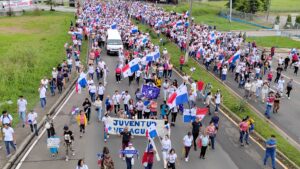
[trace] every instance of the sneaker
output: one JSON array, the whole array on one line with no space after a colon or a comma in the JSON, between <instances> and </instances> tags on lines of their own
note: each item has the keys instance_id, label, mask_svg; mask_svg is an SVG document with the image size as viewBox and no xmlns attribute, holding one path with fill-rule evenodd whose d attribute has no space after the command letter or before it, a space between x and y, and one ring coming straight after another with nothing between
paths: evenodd
<instances>
[{"instance_id":1,"label":"sneaker","mask_svg":"<svg viewBox=\"0 0 300 169\"><path fill-rule=\"evenodd\" d=\"M104 140L105 144L107 141L105 138Z\"/></svg>"},{"instance_id":2,"label":"sneaker","mask_svg":"<svg viewBox=\"0 0 300 169\"><path fill-rule=\"evenodd\" d=\"M287 98L290 100L290 97Z\"/></svg>"},{"instance_id":3,"label":"sneaker","mask_svg":"<svg viewBox=\"0 0 300 169\"><path fill-rule=\"evenodd\" d=\"M67 155L65 161L69 161L69 159Z\"/></svg>"},{"instance_id":4,"label":"sneaker","mask_svg":"<svg viewBox=\"0 0 300 169\"><path fill-rule=\"evenodd\" d=\"M109 135L107 135L107 138L109 138Z\"/></svg>"},{"instance_id":5,"label":"sneaker","mask_svg":"<svg viewBox=\"0 0 300 169\"><path fill-rule=\"evenodd\" d=\"M185 158L185 162L188 162L188 158Z\"/></svg>"},{"instance_id":6,"label":"sneaker","mask_svg":"<svg viewBox=\"0 0 300 169\"><path fill-rule=\"evenodd\" d=\"M74 153L73 151L72 156L75 156L75 152Z\"/></svg>"},{"instance_id":7,"label":"sneaker","mask_svg":"<svg viewBox=\"0 0 300 169\"><path fill-rule=\"evenodd\" d=\"M125 157L123 157L123 161L125 161Z\"/></svg>"}]
</instances>

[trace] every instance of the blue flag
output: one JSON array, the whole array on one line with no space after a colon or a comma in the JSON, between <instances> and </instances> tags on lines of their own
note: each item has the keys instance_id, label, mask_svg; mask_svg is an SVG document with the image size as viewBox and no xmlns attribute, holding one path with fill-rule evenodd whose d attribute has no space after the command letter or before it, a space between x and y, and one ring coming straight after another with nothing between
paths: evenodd
<instances>
[{"instance_id":1,"label":"blue flag","mask_svg":"<svg viewBox=\"0 0 300 169\"><path fill-rule=\"evenodd\" d=\"M144 96L149 99L157 99L157 96L158 98L160 92L160 88L156 87L157 86L143 85L142 88L142 92L143 96Z\"/></svg>"}]
</instances>

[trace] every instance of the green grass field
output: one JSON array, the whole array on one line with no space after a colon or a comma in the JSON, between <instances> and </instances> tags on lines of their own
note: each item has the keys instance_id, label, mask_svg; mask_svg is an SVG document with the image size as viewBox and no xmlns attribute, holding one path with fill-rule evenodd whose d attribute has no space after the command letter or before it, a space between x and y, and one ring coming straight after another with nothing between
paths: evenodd
<instances>
[{"instance_id":1,"label":"green grass field","mask_svg":"<svg viewBox=\"0 0 300 169\"><path fill-rule=\"evenodd\" d=\"M221 8L225 8L226 1L218 1L216 2L208 2L204 3L196 2L193 3L192 12L192 17L196 18L195 19L195 22L205 24L207 24L212 26L216 26L218 30L224 31L237 30L251 30L260 29L257 27L246 24L236 22L228 23L230 22L226 19L218 16L218 14L221 9ZM173 11L177 12L182 13L186 12L189 8L189 7L188 3L181 3L181 4L177 6L171 5L167 5L162 7L167 11Z\"/></svg>"},{"instance_id":2,"label":"green grass field","mask_svg":"<svg viewBox=\"0 0 300 169\"><path fill-rule=\"evenodd\" d=\"M300 12L300 0L271 0L271 6L270 11L275 12Z\"/></svg>"},{"instance_id":3,"label":"green grass field","mask_svg":"<svg viewBox=\"0 0 300 169\"><path fill-rule=\"evenodd\" d=\"M281 151L289 158L299 166L300 166L300 158L297 158L300 156L300 152L295 148L286 140L271 127L265 120L260 118L251 108L246 105L243 105L244 111L240 111L239 108L242 104L240 99L232 93L228 91L226 87L218 81L210 74L205 70L200 67L195 61L189 59L188 63L183 67L183 71L189 75L195 80L201 80L206 83L210 82L213 86L213 92L214 94L218 88L222 91L223 101L223 105L225 106L239 117L241 118L248 116L254 119L255 123L255 129L259 134L265 138L269 138L271 134L275 134L278 142L278 149ZM179 56L184 55L175 44L169 41L163 36L166 42L165 46L159 48L161 49L166 47L171 57L171 61L174 67L179 67ZM150 27L143 25L138 22L135 22L136 24L142 32L149 32L151 37L151 41L155 44L159 44L159 39ZM195 71L191 76L190 67L195 67L196 69Z\"/></svg>"},{"instance_id":4,"label":"green grass field","mask_svg":"<svg viewBox=\"0 0 300 169\"><path fill-rule=\"evenodd\" d=\"M29 108L32 108L38 102L38 89L41 78L45 76L50 77L52 68L55 67L65 59L64 43L68 41L71 37L67 33L70 24L70 20L73 19L73 13L47 12L31 12L19 17L6 17L0 18L0 87L0 102L10 99L15 103L11 105L4 105L0 107L0 110L8 109L13 116L17 117L16 108L16 101L19 95L23 95L28 101ZM16 119L13 123L17 123L17 118Z\"/></svg>"},{"instance_id":5,"label":"green grass field","mask_svg":"<svg viewBox=\"0 0 300 169\"><path fill-rule=\"evenodd\" d=\"M300 48L300 42L298 41L293 40L287 37L273 36L267 36L265 37L249 37L248 36L247 41L254 41L256 42L258 46L269 47L276 46L274 47L283 48Z\"/></svg>"}]
</instances>

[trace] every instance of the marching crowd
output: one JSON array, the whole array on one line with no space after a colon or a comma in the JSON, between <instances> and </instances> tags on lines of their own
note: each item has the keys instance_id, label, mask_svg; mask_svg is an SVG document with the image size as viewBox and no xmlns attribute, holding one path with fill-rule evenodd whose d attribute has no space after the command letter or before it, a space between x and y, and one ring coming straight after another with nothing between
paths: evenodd
<instances>
[{"instance_id":1,"label":"marching crowd","mask_svg":"<svg viewBox=\"0 0 300 169\"><path fill-rule=\"evenodd\" d=\"M172 75L173 67L167 49L160 50L160 46L154 45L151 41L149 33L143 33L132 23L131 17L151 26L157 32L158 37L162 32L184 51L189 47L189 55L205 65L207 69L220 74L220 78L225 82L228 71L234 72L236 81L239 87L245 89L245 98L257 101L266 102L266 115L269 119L272 108L274 113L278 112L280 105L280 99L284 97L284 88L288 89L286 95L290 100L290 93L293 88L293 79L289 79L287 85L282 74L289 66L293 66L296 74L299 66L299 54L294 48L286 59L280 58L276 70L275 91L271 90L270 84L273 80L272 62L275 52L273 47L269 56L265 50L260 55L255 43L245 43L244 36L230 33L220 33L210 26L188 23L188 12L181 14L173 12L166 12L156 6L138 2L125 2L119 1L109 2L87 1L76 11L76 23L71 23L69 33L72 39L72 45L66 44L66 60L53 69L51 79L42 78L39 93L41 106L44 110L46 106L46 94L48 90L54 96L57 90L60 95L70 79L72 70L83 76L87 72L86 86L81 84L76 89L79 93L82 87L87 87L90 98L86 98L82 105L82 110L77 106L73 106L72 113L76 118L80 132L80 139L85 133L85 126L90 123L93 105L97 114L97 120L103 123L104 129L103 133L105 143L109 138L107 119L113 116L129 119L164 119L166 131L176 124L177 114L184 114L185 106L196 111L197 103L203 102L211 119L208 126L204 127L199 116L191 122L191 129L182 139L184 150L184 161L189 162L189 153L192 147L195 151L200 148L199 158L204 160L208 145L214 151L216 135L220 127L218 114L220 105L222 101L222 94L220 90L213 94L212 90L213 86L209 83L205 84L200 80L191 82L188 75L183 74L183 81L181 85ZM157 97L151 99L143 92L141 88L137 88L133 96L127 91L116 90L111 95L106 92L108 72L113 72L118 84L128 78L128 85L134 83L151 85L161 89L162 104L158 104ZM125 48L118 51L118 61L114 67L108 67L103 59L102 53L106 42L106 31L112 28L112 24L120 32ZM133 137L128 128L126 127L120 134L122 138L122 148L120 155L126 162L127 169L131 169L134 164L134 156L138 154L131 141ZM178 158L168 133L160 137L163 157L163 167L175 169ZM3 111L0 121L3 126L4 139L8 158L11 154L10 147L17 149L12 124L13 118L7 111ZM34 110L30 111L26 117L27 100L21 95L18 101L18 109L23 128L28 123L33 133L38 136L37 122L38 114ZM249 117L245 117L239 125L240 129L240 142L242 146L249 143L249 135L254 129L254 121ZM63 140L66 152L66 161L70 160L69 155L76 155L72 145L74 141L74 132L70 130L68 125L63 127ZM172 105L169 101L171 96L183 86L188 86L188 101L183 104ZM149 141L147 150L143 153L142 162L146 169L151 169L153 166L155 154L158 153ZM104 147L98 162L100 168L114 169L114 162L107 147ZM267 142L266 155L264 161L265 166L267 158L271 157L273 168L275 168L276 139L273 135ZM88 58L88 64L85 69L80 62L81 45L84 40L88 40L90 47ZM52 119L48 114L45 125L47 130L48 138L57 138ZM136 58L139 62L139 68L133 72L124 72L126 66ZM187 46L186 41L187 27L191 24L191 42ZM77 169L89 169L82 159L78 161ZM181 70L186 61L182 55L179 61ZM49 148L54 157L58 152L58 148ZM148 55L158 52L149 61Z\"/></svg>"}]
</instances>

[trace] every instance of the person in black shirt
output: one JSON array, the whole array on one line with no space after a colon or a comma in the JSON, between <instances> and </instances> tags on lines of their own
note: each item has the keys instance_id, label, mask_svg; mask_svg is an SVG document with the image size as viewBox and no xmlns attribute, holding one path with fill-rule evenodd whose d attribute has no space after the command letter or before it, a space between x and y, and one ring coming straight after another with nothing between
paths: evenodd
<instances>
[{"instance_id":1,"label":"person in black shirt","mask_svg":"<svg viewBox=\"0 0 300 169\"><path fill-rule=\"evenodd\" d=\"M197 117L195 121L193 122L192 123L192 132L193 138L194 150L197 151L197 146L196 141L199 135L200 129L201 131L202 124L199 118Z\"/></svg>"},{"instance_id":2,"label":"person in black shirt","mask_svg":"<svg viewBox=\"0 0 300 169\"><path fill-rule=\"evenodd\" d=\"M58 87L58 93L61 94L62 93L62 89L64 84L64 78L62 72L59 72L56 79L57 89Z\"/></svg>"},{"instance_id":3,"label":"person in black shirt","mask_svg":"<svg viewBox=\"0 0 300 169\"><path fill-rule=\"evenodd\" d=\"M127 146L128 148L128 144L130 141L132 136L130 132L128 131L128 127L126 127L125 126L124 131L123 130L120 134L122 137L122 150L124 150ZM124 158L124 153L123 156Z\"/></svg>"},{"instance_id":4,"label":"person in black shirt","mask_svg":"<svg viewBox=\"0 0 300 169\"><path fill-rule=\"evenodd\" d=\"M92 104L88 98L85 98L85 99L82 105L85 113L85 115L88 121L88 123L90 123L91 111Z\"/></svg>"},{"instance_id":5,"label":"person in black shirt","mask_svg":"<svg viewBox=\"0 0 300 169\"><path fill-rule=\"evenodd\" d=\"M66 161L70 160L69 159L69 150L71 151L73 156L75 155L74 150L72 147L72 143L74 140L74 136L72 131L68 129L70 128L68 126L64 126L64 144L66 148Z\"/></svg>"}]
</instances>

